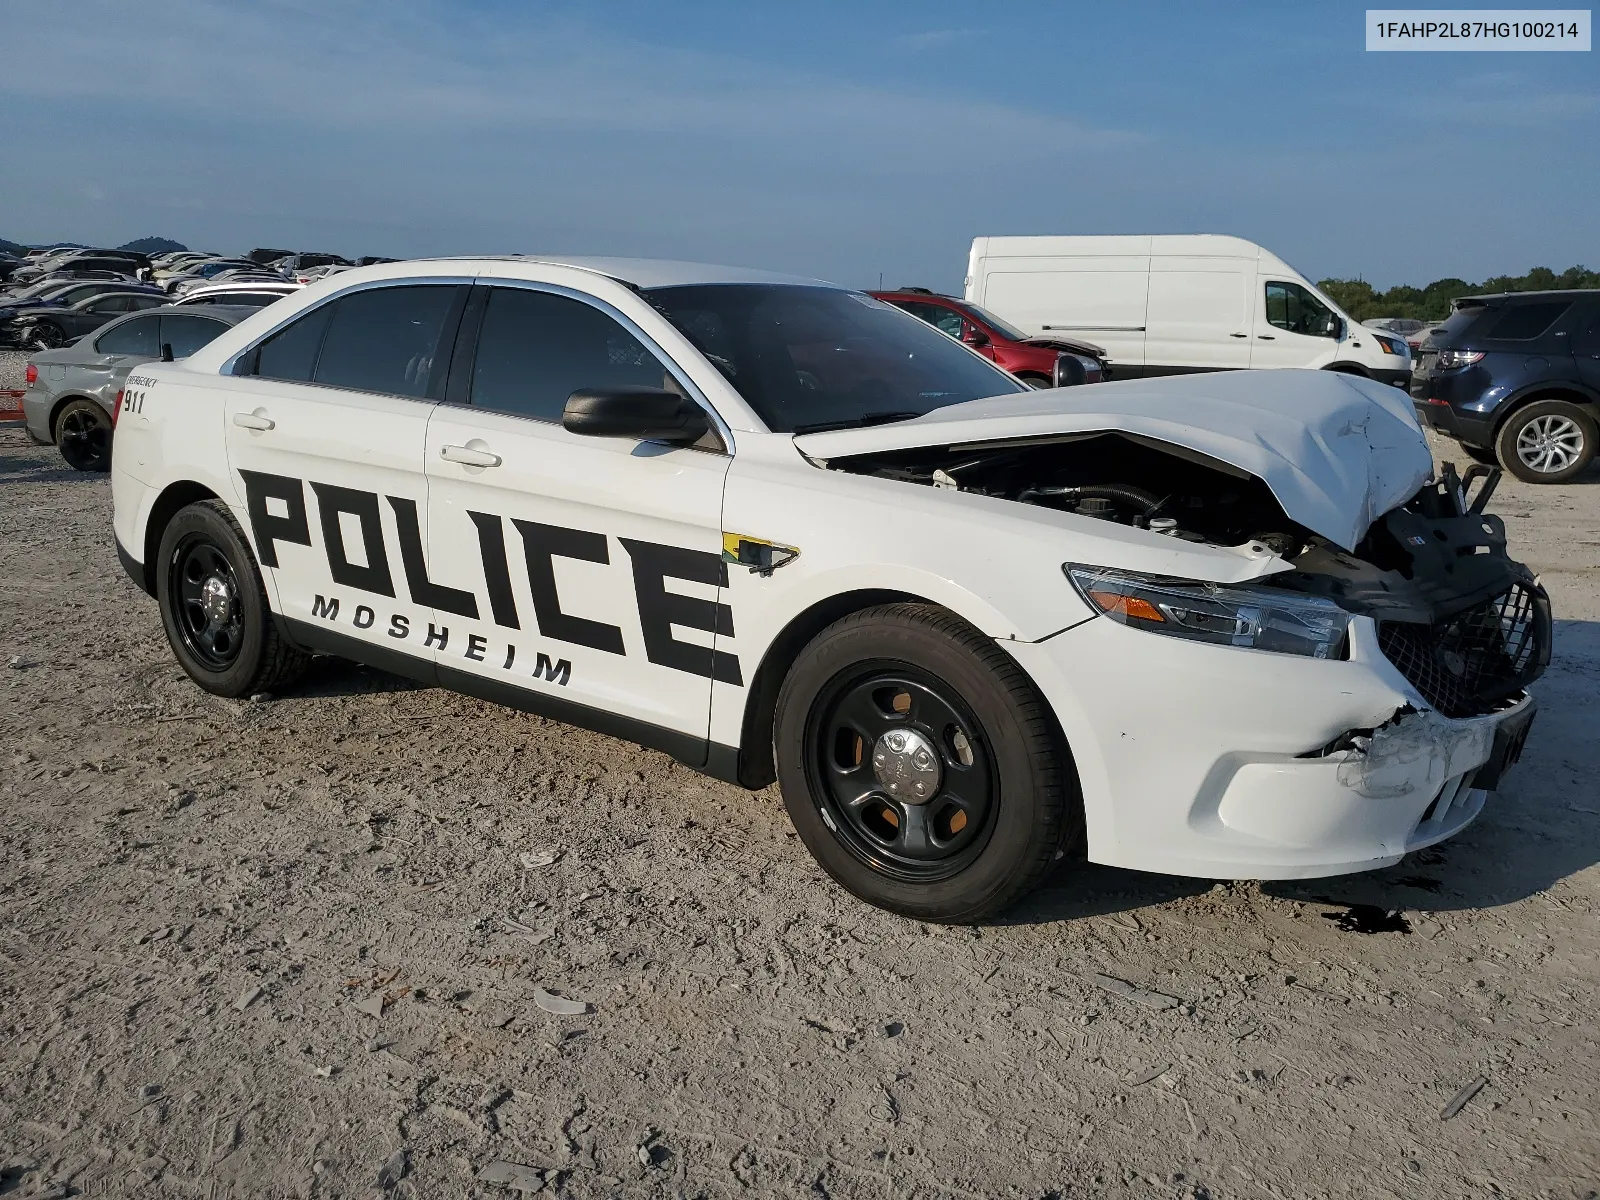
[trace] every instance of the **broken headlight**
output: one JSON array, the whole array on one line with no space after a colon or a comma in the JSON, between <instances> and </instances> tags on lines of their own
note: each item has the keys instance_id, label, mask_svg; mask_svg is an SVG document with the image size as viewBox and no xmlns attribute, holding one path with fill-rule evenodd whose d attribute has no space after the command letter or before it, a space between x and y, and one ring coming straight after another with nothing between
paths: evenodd
<instances>
[{"instance_id":1,"label":"broken headlight","mask_svg":"<svg viewBox=\"0 0 1600 1200\"><path fill-rule=\"evenodd\" d=\"M1249 586L1227 586L1116 570L1102 567L1065 564L1064 572L1095 610L1126 626L1197 641L1328 659L1342 657L1350 616L1330 600Z\"/></svg>"}]
</instances>

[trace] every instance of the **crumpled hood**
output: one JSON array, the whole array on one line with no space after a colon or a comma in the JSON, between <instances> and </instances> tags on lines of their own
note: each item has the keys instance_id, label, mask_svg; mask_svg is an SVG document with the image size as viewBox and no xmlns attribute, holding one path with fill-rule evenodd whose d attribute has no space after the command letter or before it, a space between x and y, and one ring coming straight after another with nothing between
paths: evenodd
<instances>
[{"instance_id":1,"label":"crumpled hood","mask_svg":"<svg viewBox=\"0 0 1600 1200\"><path fill-rule=\"evenodd\" d=\"M1073 353L1088 354L1106 360L1109 354L1102 346L1080 339L1066 338L1058 336L1042 335L1028 338L1023 344L1050 349L1062 350Z\"/></svg>"},{"instance_id":2,"label":"crumpled hood","mask_svg":"<svg viewBox=\"0 0 1600 1200\"><path fill-rule=\"evenodd\" d=\"M1406 392L1368 379L1320 370L1230 371L1104 383L1088 388L1044 390L977 400L936 410L917 419L864 428L797 435L795 445L809 457L825 460L862 454L949 444L961 445L1071 433L1122 432L1202 454L1264 480L1290 519L1352 551L1374 520L1409 500L1432 475L1432 457Z\"/></svg>"}]
</instances>

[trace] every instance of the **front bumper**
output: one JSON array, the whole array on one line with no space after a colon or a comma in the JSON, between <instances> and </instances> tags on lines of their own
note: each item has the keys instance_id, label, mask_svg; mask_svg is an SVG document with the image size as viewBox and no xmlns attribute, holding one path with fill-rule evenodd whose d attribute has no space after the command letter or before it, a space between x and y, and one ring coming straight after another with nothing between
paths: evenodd
<instances>
[{"instance_id":1,"label":"front bumper","mask_svg":"<svg viewBox=\"0 0 1600 1200\"><path fill-rule=\"evenodd\" d=\"M1501 728L1523 732L1534 702L1525 695L1489 716L1454 721L1437 714L1379 651L1374 623L1355 618L1349 660L1334 662L1178 641L1096 618L1041 643L1003 643L1051 702L1070 745L1082 788L1090 861L1129 868L1204 878L1290 879L1336 875L1390 866L1409 852L1456 834L1479 814L1496 779L1474 779L1503 743ZM1322 752L1353 731L1369 731L1344 748Z\"/></svg>"}]
</instances>

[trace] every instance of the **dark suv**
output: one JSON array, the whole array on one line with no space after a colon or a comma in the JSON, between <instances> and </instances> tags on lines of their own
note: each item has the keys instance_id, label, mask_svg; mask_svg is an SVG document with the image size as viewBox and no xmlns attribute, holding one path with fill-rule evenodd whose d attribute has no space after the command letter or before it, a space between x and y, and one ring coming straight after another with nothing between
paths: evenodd
<instances>
[{"instance_id":1,"label":"dark suv","mask_svg":"<svg viewBox=\"0 0 1600 1200\"><path fill-rule=\"evenodd\" d=\"M1460 442L1473 458L1498 463L1523 481L1546 483L1567 482L1582 473L1595 458L1600 437L1600 290L1514 293L1456 299L1451 317L1430 332L1415 361L1410 392L1420 420Z\"/></svg>"}]
</instances>

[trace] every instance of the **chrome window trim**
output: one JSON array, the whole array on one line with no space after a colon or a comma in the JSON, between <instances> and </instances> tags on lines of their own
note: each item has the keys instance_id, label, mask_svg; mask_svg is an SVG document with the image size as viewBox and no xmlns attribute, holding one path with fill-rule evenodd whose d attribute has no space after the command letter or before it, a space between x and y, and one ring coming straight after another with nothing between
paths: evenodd
<instances>
[{"instance_id":1,"label":"chrome window trim","mask_svg":"<svg viewBox=\"0 0 1600 1200\"><path fill-rule=\"evenodd\" d=\"M476 282L482 286L514 287L556 295L575 300L593 307L614 319L660 361L683 389L708 415L725 448L719 451L703 447L684 447L732 456L735 445L731 429L701 389L687 375L680 363L632 318L604 299L563 285L525 279L479 276ZM522 414L500 414L556 426L560 423ZM491 412L496 410L484 408L479 411Z\"/></svg>"}]
</instances>

